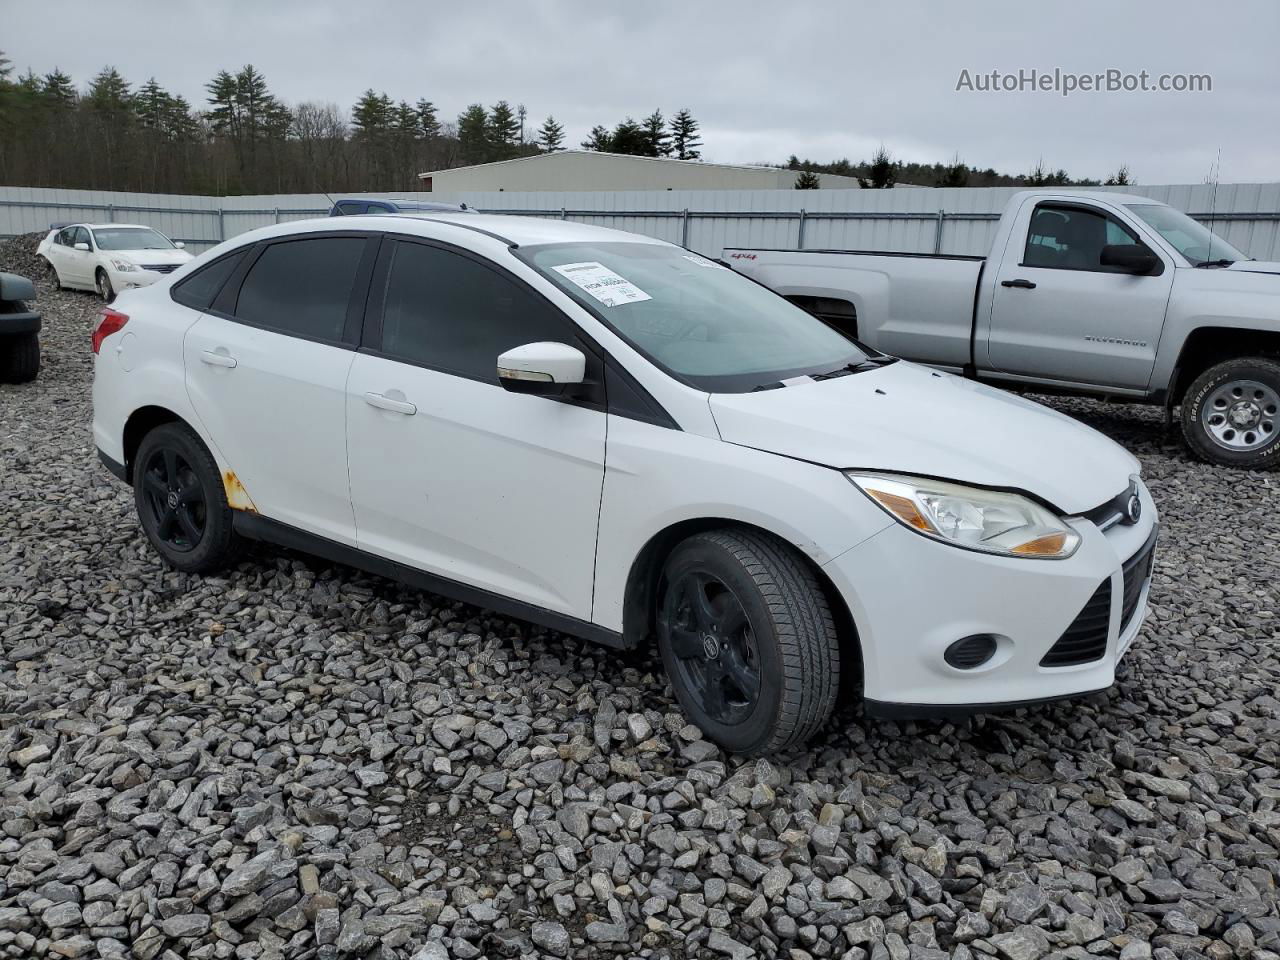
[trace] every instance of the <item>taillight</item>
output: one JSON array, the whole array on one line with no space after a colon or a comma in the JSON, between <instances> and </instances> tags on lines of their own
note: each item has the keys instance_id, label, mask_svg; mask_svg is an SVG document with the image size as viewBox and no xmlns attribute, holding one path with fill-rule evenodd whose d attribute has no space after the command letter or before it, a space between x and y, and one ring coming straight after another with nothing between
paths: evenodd
<instances>
[{"instance_id":1,"label":"taillight","mask_svg":"<svg viewBox=\"0 0 1280 960\"><path fill-rule=\"evenodd\" d=\"M109 307L101 309L100 319L92 334L92 350L95 355L99 354L102 343L106 338L122 329L129 320L129 316Z\"/></svg>"}]
</instances>

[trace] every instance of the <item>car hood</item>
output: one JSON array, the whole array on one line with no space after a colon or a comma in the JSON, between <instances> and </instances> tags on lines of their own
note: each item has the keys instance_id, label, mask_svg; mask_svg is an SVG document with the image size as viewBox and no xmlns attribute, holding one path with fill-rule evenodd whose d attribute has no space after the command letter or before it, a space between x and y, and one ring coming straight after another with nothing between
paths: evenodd
<instances>
[{"instance_id":1,"label":"car hood","mask_svg":"<svg viewBox=\"0 0 1280 960\"><path fill-rule=\"evenodd\" d=\"M118 259L126 259L136 264L183 264L192 259L193 255L184 250L174 249L136 249L132 250L102 250L105 256L114 257Z\"/></svg>"},{"instance_id":2,"label":"car hood","mask_svg":"<svg viewBox=\"0 0 1280 960\"><path fill-rule=\"evenodd\" d=\"M1274 274L1280 274L1280 262L1273 262L1253 260L1246 260L1244 261L1236 261L1226 268L1233 271Z\"/></svg>"},{"instance_id":3,"label":"car hood","mask_svg":"<svg viewBox=\"0 0 1280 960\"><path fill-rule=\"evenodd\" d=\"M710 407L723 440L836 468L895 472L1028 492L1070 515L1095 508L1123 491L1140 468L1137 460L1119 445L1081 423L1032 401L962 378L900 361L879 368L832 379L749 393L710 395Z\"/></svg>"}]
</instances>

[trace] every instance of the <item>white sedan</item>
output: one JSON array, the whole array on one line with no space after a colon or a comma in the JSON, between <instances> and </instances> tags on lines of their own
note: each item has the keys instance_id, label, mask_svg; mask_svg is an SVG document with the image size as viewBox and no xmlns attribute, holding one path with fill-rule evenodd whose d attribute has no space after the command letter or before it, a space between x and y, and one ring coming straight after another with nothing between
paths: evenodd
<instances>
[{"instance_id":1,"label":"white sedan","mask_svg":"<svg viewBox=\"0 0 1280 960\"><path fill-rule=\"evenodd\" d=\"M1144 620L1157 515L1133 456L1083 424L1018 397L869 351L759 284L690 251L655 239L556 220L446 212L425 217L359 216L284 224L239 235L157 284L103 310L95 335L94 438L106 467L133 486L140 524L154 548L175 569L198 574L227 566L244 539L277 542L617 648L657 645L678 701L709 738L739 753L767 753L802 743L832 714L843 670L875 716L951 715L1105 689Z\"/></svg>"},{"instance_id":2,"label":"white sedan","mask_svg":"<svg viewBox=\"0 0 1280 960\"><path fill-rule=\"evenodd\" d=\"M127 289L148 286L192 259L181 242L174 242L151 227L131 224L82 224L68 225L52 230L38 246L37 253L44 260L49 277L60 287L97 291L107 303L112 301L117 293Z\"/></svg>"}]
</instances>

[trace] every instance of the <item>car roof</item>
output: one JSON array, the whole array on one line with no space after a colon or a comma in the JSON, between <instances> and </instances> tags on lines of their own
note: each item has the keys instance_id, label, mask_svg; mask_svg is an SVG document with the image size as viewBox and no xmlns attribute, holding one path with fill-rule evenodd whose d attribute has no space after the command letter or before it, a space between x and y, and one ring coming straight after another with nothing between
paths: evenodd
<instances>
[{"instance_id":1,"label":"car roof","mask_svg":"<svg viewBox=\"0 0 1280 960\"><path fill-rule=\"evenodd\" d=\"M604 227L547 217L424 211L347 216L335 219L328 217L294 221L258 229L234 238L235 245L244 240L255 240L313 232L340 230L364 230L418 235L440 239L442 231L438 228L442 223L457 228L458 237L482 235L510 246L525 246L552 243L595 242L629 242L665 245L665 241Z\"/></svg>"},{"instance_id":2,"label":"car roof","mask_svg":"<svg viewBox=\"0 0 1280 960\"><path fill-rule=\"evenodd\" d=\"M156 229L147 225L138 224L118 223L112 222L110 223L83 223L69 224L72 226L83 226L93 230L104 229L141 229L154 230Z\"/></svg>"}]
</instances>

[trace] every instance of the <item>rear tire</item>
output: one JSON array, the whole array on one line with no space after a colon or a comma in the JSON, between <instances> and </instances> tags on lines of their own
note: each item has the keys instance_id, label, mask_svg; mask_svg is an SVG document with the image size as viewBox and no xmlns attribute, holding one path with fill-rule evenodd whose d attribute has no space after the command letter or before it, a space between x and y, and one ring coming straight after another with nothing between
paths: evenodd
<instances>
[{"instance_id":1,"label":"rear tire","mask_svg":"<svg viewBox=\"0 0 1280 960\"><path fill-rule=\"evenodd\" d=\"M1182 429L1189 447L1200 458L1219 465L1261 470L1280 468L1280 363L1270 359L1254 357L1228 360L1211 366L1192 383L1181 403Z\"/></svg>"},{"instance_id":2,"label":"rear tire","mask_svg":"<svg viewBox=\"0 0 1280 960\"><path fill-rule=\"evenodd\" d=\"M133 460L133 481L136 507L141 525L152 545L170 565L183 572L202 573L219 570L230 564L239 552L240 542L233 528L233 512L228 505L218 466L198 436L187 425L168 423L155 428L144 437Z\"/></svg>"},{"instance_id":3,"label":"rear tire","mask_svg":"<svg viewBox=\"0 0 1280 960\"><path fill-rule=\"evenodd\" d=\"M52 263L46 258L42 258L44 266L45 280L52 286L55 291L63 290L64 288L56 269Z\"/></svg>"},{"instance_id":4,"label":"rear tire","mask_svg":"<svg viewBox=\"0 0 1280 960\"><path fill-rule=\"evenodd\" d=\"M657 599L658 644L672 687L686 714L709 738L731 752L749 755L770 753L801 744L825 725L835 705L840 677L839 639L827 600L812 570L790 546L767 534L744 530L722 529L694 535L677 546L666 563Z\"/></svg>"},{"instance_id":5,"label":"rear tire","mask_svg":"<svg viewBox=\"0 0 1280 960\"><path fill-rule=\"evenodd\" d=\"M0 382L9 383L24 383L32 381L37 377L40 366L40 350L38 334L33 332L0 337Z\"/></svg>"}]
</instances>

